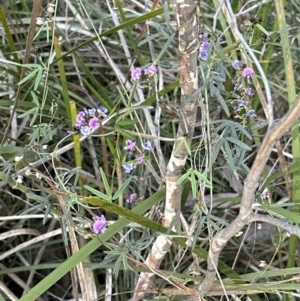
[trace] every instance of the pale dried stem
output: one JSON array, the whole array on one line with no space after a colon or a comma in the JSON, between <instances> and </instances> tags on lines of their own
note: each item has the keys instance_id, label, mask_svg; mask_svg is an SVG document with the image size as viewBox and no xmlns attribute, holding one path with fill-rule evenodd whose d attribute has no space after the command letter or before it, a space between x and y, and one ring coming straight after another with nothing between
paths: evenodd
<instances>
[{"instance_id":1,"label":"pale dried stem","mask_svg":"<svg viewBox=\"0 0 300 301\"><path fill-rule=\"evenodd\" d=\"M178 35L180 71L181 101L180 106L180 119L176 139L170 159L167 166L166 179L166 189L167 187L164 217L164 226L171 227L175 231L180 229L180 209L181 203L182 185L175 185L182 174L182 169L185 165L188 154L185 144L182 142L184 138L189 146L193 136L197 110L197 101L196 97L188 101L188 100L198 88L197 60L198 40L198 27L196 15L196 8L199 1L170 1L174 3L172 7L176 14L178 29ZM154 243L153 247L145 262L150 270L158 269L166 253L168 252L172 242L167 236L159 235ZM157 273L141 273L136 286L133 301L141 300L144 295L143 291L148 288L151 282L151 277Z\"/></svg>"}]
</instances>

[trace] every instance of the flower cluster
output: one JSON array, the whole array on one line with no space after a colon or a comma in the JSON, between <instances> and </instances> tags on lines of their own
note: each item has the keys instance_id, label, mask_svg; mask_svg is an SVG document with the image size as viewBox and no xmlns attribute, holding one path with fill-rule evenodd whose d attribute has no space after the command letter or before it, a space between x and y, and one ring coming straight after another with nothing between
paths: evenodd
<instances>
[{"instance_id":1,"label":"flower cluster","mask_svg":"<svg viewBox=\"0 0 300 301\"><path fill-rule=\"evenodd\" d=\"M262 193L261 196L263 199L268 200L270 198L270 194L268 188L265 188Z\"/></svg>"},{"instance_id":2,"label":"flower cluster","mask_svg":"<svg viewBox=\"0 0 300 301\"><path fill-rule=\"evenodd\" d=\"M102 105L102 107L98 109L92 108L94 109L87 109L85 108L77 114L76 118L76 122L73 127L73 130L78 133L81 132L82 135L88 135L90 134L92 130L96 129L100 124L100 118L103 117L107 117L107 114L108 110L104 107Z\"/></svg>"},{"instance_id":3,"label":"flower cluster","mask_svg":"<svg viewBox=\"0 0 300 301\"><path fill-rule=\"evenodd\" d=\"M103 214L100 216L94 215L94 223L92 225L93 232L96 234L103 233L105 232L107 228L106 227L106 219Z\"/></svg>"},{"instance_id":4,"label":"flower cluster","mask_svg":"<svg viewBox=\"0 0 300 301\"><path fill-rule=\"evenodd\" d=\"M207 39L209 38L209 35L206 33L202 33L204 34L200 34L199 37L201 41L201 43L199 49L199 56L203 61L207 61L208 57L208 54L211 44Z\"/></svg>"},{"instance_id":5,"label":"flower cluster","mask_svg":"<svg viewBox=\"0 0 300 301\"><path fill-rule=\"evenodd\" d=\"M206 61L208 57L208 53L211 43L207 41L206 41L202 43L200 47L200 53L199 55L202 60Z\"/></svg>"},{"instance_id":6,"label":"flower cluster","mask_svg":"<svg viewBox=\"0 0 300 301\"><path fill-rule=\"evenodd\" d=\"M145 75L149 77L153 76L153 75L157 74L157 69L154 65L150 65L150 66L146 68L143 70L144 74ZM141 68L137 67L131 73L131 80L135 81L140 80L141 76L142 76L142 72Z\"/></svg>"},{"instance_id":7,"label":"flower cluster","mask_svg":"<svg viewBox=\"0 0 300 301\"><path fill-rule=\"evenodd\" d=\"M235 108L236 111L240 111L241 109L245 109L246 111L246 116L251 117L256 117L255 112L255 110L249 108L251 103L250 98L253 97L254 93L253 89L247 85L246 88L242 79L243 78L247 79L247 83L248 83L250 78L254 75L254 71L251 67L247 67L244 63L239 62L238 60L234 60L236 61L232 62L232 67L237 70L241 72L241 77L240 75L234 85L234 91L239 94L240 98L234 101L237 105Z\"/></svg>"},{"instance_id":8,"label":"flower cluster","mask_svg":"<svg viewBox=\"0 0 300 301\"><path fill-rule=\"evenodd\" d=\"M137 159L129 163L126 163L122 165L125 171L125 173L129 173L133 170L135 165L138 164L142 164L144 160L144 155L141 151L140 154L135 158ZM128 139L125 143L124 149L127 150L126 156L129 158L132 156L137 149L136 144L136 142L131 140L132 139ZM141 145L143 151L150 151L151 149L151 143L149 140Z\"/></svg>"}]
</instances>

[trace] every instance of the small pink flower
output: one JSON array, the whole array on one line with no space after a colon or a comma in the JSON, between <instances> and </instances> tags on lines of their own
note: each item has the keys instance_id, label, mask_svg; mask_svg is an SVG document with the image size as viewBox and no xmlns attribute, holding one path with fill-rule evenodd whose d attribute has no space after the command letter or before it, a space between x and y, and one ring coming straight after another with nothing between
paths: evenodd
<instances>
[{"instance_id":1,"label":"small pink flower","mask_svg":"<svg viewBox=\"0 0 300 301\"><path fill-rule=\"evenodd\" d=\"M92 226L93 230L94 233L96 234L103 233L105 232L107 228L106 227L106 217L105 219L104 215L99 216L101 217L98 216L94 216L95 221L94 222Z\"/></svg>"},{"instance_id":2,"label":"small pink flower","mask_svg":"<svg viewBox=\"0 0 300 301\"><path fill-rule=\"evenodd\" d=\"M248 78L249 79L254 73L253 69L250 67L246 67L244 70L243 68L242 75L244 78Z\"/></svg>"},{"instance_id":3,"label":"small pink flower","mask_svg":"<svg viewBox=\"0 0 300 301\"><path fill-rule=\"evenodd\" d=\"M129 139L125 141L126 145L124 148L125 150L129 150L134 151L135 149L136 142L133 141Z\"/></svg>"},{"instance_id":4,"label":"small pink flower","mask_svg":"<svg viewBox=\"0 0 300 301\"><path fill-rule=\"evenodd\" d=\"M144 68L144 73L147 75L152 75L157 74L157 68L154 66L152 65L150 66L145 69Z\"/></svg>"},{"instance_id":5,"label":"small pink flower","mask_svg":"<svg viewBox=\"0 0 300 301\"><path fill-rule=\"evenodd\" d=\"M138 164L142 164L144 160L144 156L142 155L137 158L137 162Z\"/></svg>"},{"instance_id":6,"label":"small pink flower","mask_svg":"<svg viewBox=\"0 0 300 301\"><path fill-rule=\"evenodd\" d=\"M209 46L210 48L211 43L206 41L202 43L201 48L203 50L208 50Z\"/></svg>"},{"instance_id":7,"label":"small pink flower","mask_svg":"<svg viewBox=\"0 0 300 301\"><path fill-rule=\"evenodd\" d=\"M89 122L89 127L92 129L94 129L98 127L99 125L99 121L97 117L93 117Z\"/></svg>"},{"instance_id":8,"label":"small pink flower","mask_svg":"<svg viewBox=\"0 0 300 301\"><path fill-rule=\"evenodd\" d=\"M142 74L141 69L139 68L134 69L131 73L131 79L134 80L138 80Z\"/></svg>"},{"instance_id":9,"label":"small pink flower","mask_svg":"<svg viewBox=\"0 0 300 301\"><path fill-rule=\"evenodd\" d=\"M270 198L270 194L268 190L268 188L265 188L262 193L262 198L265 199L269 199Z\"/></svg>"},{"instance_id":10,"label":"small pink flower","mask_svg":"<svg viewBox=\"0 0 300 301\"><path fill-rule=\"evenodd\" d=\"M78 125L83 125L83 124L85 120L85 115L86 115L84 111L80 111L77 115L76 117L76 121Z\"/></svg>"}]
</instances>

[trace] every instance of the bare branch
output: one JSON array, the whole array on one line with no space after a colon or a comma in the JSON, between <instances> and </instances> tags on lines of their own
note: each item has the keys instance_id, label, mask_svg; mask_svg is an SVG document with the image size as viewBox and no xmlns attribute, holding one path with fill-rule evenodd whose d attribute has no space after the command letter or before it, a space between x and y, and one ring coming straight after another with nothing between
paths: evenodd
<instances>
[{"instance_id":1,"label":"bare branch","mask_svg":"<svg viewBox=\"0 0 300 301\"><path fill-rule=\"evenodd\" d=\"M300 228L291 224L286 220L273 217L268 215L264 215L255 213L253 213L250 218L250 222L252 222L256 221L268 223L273 225L279 227L284 230L291 234L293 234L299 237L300 239Z\"/></svg>"}]
</instances>

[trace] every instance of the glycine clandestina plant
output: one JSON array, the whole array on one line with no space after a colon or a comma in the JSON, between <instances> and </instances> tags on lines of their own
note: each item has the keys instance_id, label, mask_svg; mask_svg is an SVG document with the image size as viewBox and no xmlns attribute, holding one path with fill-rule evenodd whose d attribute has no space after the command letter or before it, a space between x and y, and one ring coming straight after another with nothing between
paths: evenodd
<instances>
[{"instance_id":1,"label":"glycine clandestina plant","mask_svg":"<svg viewBox=\"0 0 300 301\"><path fill-rule=\"evenodd\" d=\"M63 13L52 3L42 9L42 0L35 0L27 44L22 46L27 34L12 24L26 24L28 19L5 22L5 14L15 9L2 9L5 5L14 7L14 0L0 5L0 17L5 35L0 60L7 79L7 89L1 95L2 120L9 120L3 140L9 143L1 148L1 175L4 210L12 210L6 217L45 210L42 228L37 220L29 223L25 218L17 225L43 230L51 218L50 234L57 216L63 224L63 238L66 246L70 241L71 255L58 258L59 266L20 300L35 300L76 265L82 296L78 296L74 282L72 295L75 299L98 300L105 284L105 298L130 299L134 290L133 301L145 299L144 292L154 293L153 299L178 298L184 301L184 293L199 301L203 296L210 301L224 294L227 299L236 298L243 292L243 298L281 298L283 293L296 294L299 284L291 276L299 270L294 270L297 246L294 235L298 235L299 187L298 167L299 156L298 103L293 107L297 88L291 79L297 68L297 46L289 53L289 40L298 29L298 25L284 32L282 16L288 16L290 25L296 10L294 1L286 1L287 13L278 4L284 1L203 1L189 0L161 2L117 1L104 1L90 9L86 1L80 1L80 10L71 3L60 2ZM253 227L259 233L262 225L254 225L255 221L272 225L292 234L287 246L282 238L273 245L264 242L265 270L254 264L262 260L259 243L249 247L253 241L243 242L243 227ZM17 253L39 270L35 248L26 246L17 240ZM9 274L12 263L21 261L19 255L5 261L10 254L14 241L4 246L0 256L5 268L2 272ZM275 206L287 189L289 198L285 208ZM78 234L91 239L85 246L78 244L74 229ZM269 269L277 251L280 269ZM22 1L15 5L24 6L21 16L30 16L26 3ZM32 44L41 48L39 54L30 56ZM63 112L67 123L54 128ZM273 34L280 34L282 46L273 39L268 43ZM93 273L83 260L90 254ZM168 118L162 118L161 109L170 107ZM3 230L10 229L9 219L2 219ZM66 26L66 13L73 21ZM150 278L155 275L159 280L159 286ZM228 256L227 243L234 258ZM289 257L287 265L290 269L285 269L285 257ZM64 126L72 129L67 136ZM76 116L76 107L83 108ZM272 112L279 99L281 104ZM277 164L277 152L282 168ZM290 147L294 152L287 157ZM86 197L89 192L97 197ZM29 64L29 60L36 60L35 64ZM13 89L17 85L16 98ZM267 78L263 71L269 70ZM1 85L6 86L2 76ZM264 27L269 27L271 36ZM6 134L11 127L11 135Z\"/></svg>"}]
</instances>

